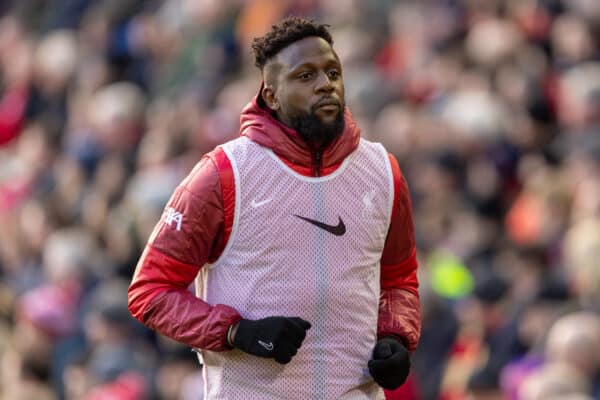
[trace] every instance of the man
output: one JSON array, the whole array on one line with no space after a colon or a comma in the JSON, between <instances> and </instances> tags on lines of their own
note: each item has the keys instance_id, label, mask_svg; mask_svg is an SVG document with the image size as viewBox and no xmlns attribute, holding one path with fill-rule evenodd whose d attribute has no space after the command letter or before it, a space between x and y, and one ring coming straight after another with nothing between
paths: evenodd
<instances>
[{"instance_id":1,"label":"man","mask_svg":"<svg viewBox=\"0 0 600 400\"><path fill-rule=\"evenodd\" d=\"M132 314L150 328L199 350L204 367L205 397L211 399L371 399L383 396L380 386L391 390L403 384L410 370L409 353L416 348L420 330L417 269L411 207L407 187L395 159L379 145L363 140L350 112L345 108L342 68L327 27L301 18L289 17L252 42L257 64L264 78L259 93L241 113L241 138L223 144L205 156L175 191L140 260L129 290L129 306ZM197 298L187 290L195 278Z\"/></svg>"}]
</instances>

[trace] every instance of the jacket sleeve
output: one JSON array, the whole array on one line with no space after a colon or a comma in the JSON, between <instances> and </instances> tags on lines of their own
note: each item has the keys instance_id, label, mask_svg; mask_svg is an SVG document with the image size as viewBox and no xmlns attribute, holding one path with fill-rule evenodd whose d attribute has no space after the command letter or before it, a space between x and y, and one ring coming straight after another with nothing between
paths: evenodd
<instances>
[{"instance_id":1,"label":"jacket sleeve","mask_svg":"<svg viewBox=\"0 0 600 400\"><path fill-rule=\"evenodd\" d=\"M394 181L394 202L391 221L381 260L381 292L379 308L378 331L378 337L389 336L395 336L402 340L411 352L415 350L419 341L421 325L420 306L418 287L416 250L411 202L407 184L394 157L389 155Z\"/></svg>"},{"instance_id":2,"label":"jacket sleeve","mask_svg":"<svg viewBox=\"0 0 600 400\"><path fill-rule=\"evenodd\" d=\"M239 321L242 317L235 309L223 304L211 305L196 297L189 288L204 264L217 258L224 242L224 209L230 209L232 205L223 206L224 198L233 199L232 195L224 196L221 190L221 175L214 156L220 149L202 158L190 174L175 190L151 236L138 263L128 291L128 306L133 316L151 329L189 346L221 352L229 348L226 338L229 326ZM223 152L221 159L226 158Z\"/></svg>"}]
</instances>

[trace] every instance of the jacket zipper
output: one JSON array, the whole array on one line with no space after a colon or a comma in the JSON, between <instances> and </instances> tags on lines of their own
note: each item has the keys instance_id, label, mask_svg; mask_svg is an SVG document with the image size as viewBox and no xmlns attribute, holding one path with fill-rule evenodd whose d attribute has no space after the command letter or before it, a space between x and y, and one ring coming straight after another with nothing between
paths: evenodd
<instances>
[{"instance_id":1,"label":"jacket zipper","mask_svg":"<svg viewBox=\"0 0 600 400\"><path fill-rule=\"evenodd\" d=\"M321 168L321 162L322 152L321 150L317 150L313 152L313 154L312 173L313 177L318 177L320 176Z\"/></svg>"}]
</instances>

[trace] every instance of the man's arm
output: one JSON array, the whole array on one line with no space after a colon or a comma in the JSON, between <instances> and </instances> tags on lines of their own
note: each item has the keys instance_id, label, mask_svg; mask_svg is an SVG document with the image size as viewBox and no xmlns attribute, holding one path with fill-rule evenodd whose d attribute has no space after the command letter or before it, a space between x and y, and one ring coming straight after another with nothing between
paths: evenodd
<instances>
[{"instance_id":1,"label":"man's arm","mask_svg":"<svg viewBox=\"0 0 600 400\"><path fill-rule=\"evenodd\" d=\"M396 160L390 153L389 157L393 172L395 193L392 217L381 261L381 292L379 308L378 331L378 338L390 336L400 339L411 352L415 350L419 341L421 325L419 293L418 294L417 264L411 201L406 181L403 176Z\"/></svg>"},{"instance_id":2,"label":"man's arm","mask_svg":"<svg viewBox=\"0 0 600 400\"><path fill-rule=\"evenodd\" d=\"M231 348L227 341L228 328L236 323L242 318L236 310L226 305L211 305L193 295L188 288L205 262L214 261L222 249L228 235L224 228L224 209L232 209L233 194L228 192L235 189L228 187L222 189L218 164L228 162L222 151L218 149L201 160L190 174L174 192L153 232L139 261L128 292L129 309L133 316L150 328L173 339L193 347L219 351Z\"/></svg>"}]
</instances>

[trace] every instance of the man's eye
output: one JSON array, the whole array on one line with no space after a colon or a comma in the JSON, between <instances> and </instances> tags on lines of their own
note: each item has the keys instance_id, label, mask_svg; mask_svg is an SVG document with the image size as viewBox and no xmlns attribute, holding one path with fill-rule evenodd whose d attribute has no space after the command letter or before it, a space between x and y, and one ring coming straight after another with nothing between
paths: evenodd
<instances>
[{"instance_id":1,"label":"man's eye","mask_svg":"<svg viewBox=\"0 0 600 400\"><path fill-rule=\"evenodd\" d=\"M312 73L308 72L303 72L298 75L298 78L301 80L308 80L312 78Z\"/></svg>"},{"instance_id":2,"label":"man's eye","mask_svg":"<svg viewBox=\"0 0 600 400\"><path fill-rule=\"evenodd\" d=\"M330 79L337 79L340 75L339 71L335 70L332 70L328 72Z\"/></svg>"}]
</instances>

